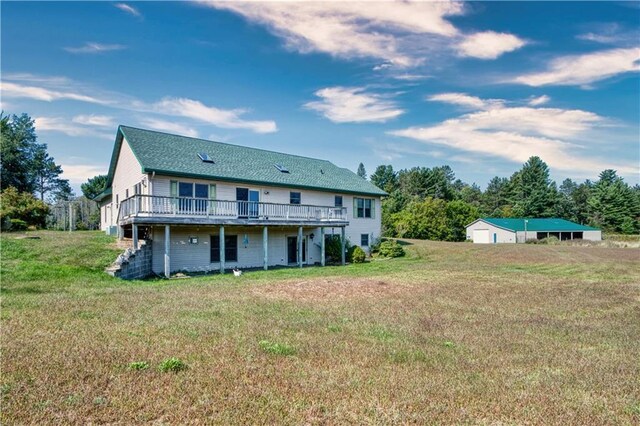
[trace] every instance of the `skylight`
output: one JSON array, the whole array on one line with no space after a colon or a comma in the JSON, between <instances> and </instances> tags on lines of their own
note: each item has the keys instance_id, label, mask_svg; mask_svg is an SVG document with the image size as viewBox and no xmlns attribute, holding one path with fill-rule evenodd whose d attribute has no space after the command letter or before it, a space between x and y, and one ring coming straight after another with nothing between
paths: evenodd
<instances>
[{"instance_id":1,"label":"skylight","mask_svg":"<svg viewBox=\"0 0 640 426\"><path fill-rule=\"evenodd\" d=\"M288 169L282 165L278 164L273 165L281 172L284 173L290 173Z\"/></svg>"},{"instance_id":2,"label":"skylight","mask_svg":"<svg viewBox=\"0 0 640 426\"><path fill-rule=\"evenodd\" d=\"M203 162L208 163L215 163L215 161L206 153L199 153L198 156Z\"/></svg>"}]
</instances>

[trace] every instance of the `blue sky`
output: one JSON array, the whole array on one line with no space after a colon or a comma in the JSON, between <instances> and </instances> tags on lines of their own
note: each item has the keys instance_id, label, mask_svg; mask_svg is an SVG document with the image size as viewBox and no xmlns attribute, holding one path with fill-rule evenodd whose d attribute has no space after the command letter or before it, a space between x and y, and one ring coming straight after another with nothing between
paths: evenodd
<instances>
[{"instance_id":1,"label":"blue sky","mask_svg":"<svg viewBox=\"0 0 640 426\"><path fill-rule=\"evenodd\" d=\"M640 10L638 2L482 2L372 2L361 3L333 2L240 3L236 2L2 2L2 109L7 113L27 113L35 118L39 140L45 142L76 190L85 179L106 172L118 123L331 160L354 171L362 161L370 174L378 164L392 164L395 169L450 164L459 179L484 186L494 175L509 176L531 155L538 155L550 165L553 179L596 179L601 169L614 168L632 184L638 183L640 152Z\"/></svg>"}]
</instances>

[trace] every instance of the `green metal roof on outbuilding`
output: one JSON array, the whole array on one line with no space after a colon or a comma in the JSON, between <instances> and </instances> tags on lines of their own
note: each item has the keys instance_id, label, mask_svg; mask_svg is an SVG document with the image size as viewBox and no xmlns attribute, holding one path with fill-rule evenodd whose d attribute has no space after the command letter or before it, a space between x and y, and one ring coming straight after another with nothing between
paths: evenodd
<instances>
[{"instance_id":1,"label":"green metal roof on outbuilding","mask_svg":"<svg viewBox=\"0 0 640 426\"><path fill-rule=\"evenodd\" d=\"M107 187L111 186L119 151L124 137L141 165L143 173L155 173L163 175L271 185L284 187L301 188L357 194L376 195L382 196L387 194L365 179L361 178L347 169L338 167L329 161L211 141L130 127L119 126L110 167ZM202 161L198 154L207 154L213 162ZM275 165L283 166L289 173L280 171Z\"/></svg>"},{"instance_id":2,"label":"green metal roof on outbuilding","mask_svg":"<svg viewBox=\"0 0 640 426\"><path fill-rule=\"evenodd\" d=\"M527 231L538 232L544 232L597 231L598 229L559 218L526 218L527 222L526 227ZM497 227L513 231L525 231L525 218L483 218L477 219L491 224Z\"/></svg>"}]
</instances>

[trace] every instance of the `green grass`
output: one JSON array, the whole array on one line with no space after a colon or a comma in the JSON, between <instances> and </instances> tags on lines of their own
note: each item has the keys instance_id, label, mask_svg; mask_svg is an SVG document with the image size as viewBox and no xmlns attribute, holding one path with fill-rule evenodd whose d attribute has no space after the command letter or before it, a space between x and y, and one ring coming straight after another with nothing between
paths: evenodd
<instances>
[{"instance_id":1,"label":"green grass","mask_svg":"<svg viewBox=\"0 0 640 426\"><path fill-rule=\"evenodd\" d=\"M640 420L640 363L640 250L626 248L517 245L482 246L470 244L406 241L407 256L347 266L248 272L241 277L210 275L181 280L119 281L102 272L118 253L113 239L96 232L35 232L41 239L16 239L16 234L1 235L2 304L0 314L2 333L1 424L95 423L202 423L247 424L263 423L446 424L637 424ZM169 372L188 366L177 374L163 373L161 365Z\"/></svg>"}]
</instances>

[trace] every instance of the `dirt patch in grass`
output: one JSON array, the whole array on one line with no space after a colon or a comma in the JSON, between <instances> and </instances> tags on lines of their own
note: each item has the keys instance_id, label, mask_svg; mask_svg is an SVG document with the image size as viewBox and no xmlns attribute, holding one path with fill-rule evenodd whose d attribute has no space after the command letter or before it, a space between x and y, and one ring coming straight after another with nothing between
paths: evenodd
<instances>
[{"instance_id":1,"label":"dirt patch in grass","mask_svg":"<svg viewBox=\"0 0 640 426\"><path fill-rule=\"evenodd\" d=\"M392 297L411 291L416 286L409 283L392 282L378 278L316 278L299 281L290 281L272 285L264 285L250 289L252 294L270 299L274 299L309 302L328 300L335 301L355 299L376 299Z\"/></svg>"}]
</instances>

